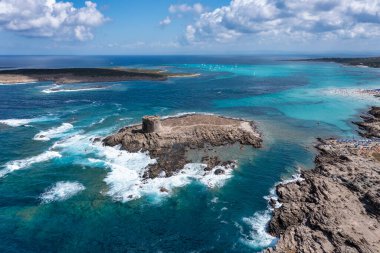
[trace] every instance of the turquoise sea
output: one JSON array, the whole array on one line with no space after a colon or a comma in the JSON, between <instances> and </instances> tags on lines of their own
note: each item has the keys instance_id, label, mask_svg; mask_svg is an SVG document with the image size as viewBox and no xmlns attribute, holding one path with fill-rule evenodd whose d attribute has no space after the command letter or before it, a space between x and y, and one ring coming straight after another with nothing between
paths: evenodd
<instances>
[{"instance_id":1,"label":"turquoise sea","mask_svg":"<svg viewBox=\"0 0 380 253\"><path fill-rule=\"evenodd\" d=\"M266 233L266 226L271 214L266 198L277 182L292 177L297 167L312 168L316 152L313 147L317 137L359 138L352 121L359 120L359 115L367 110L369 106L379 104L373 97L359 94L359 89L380 88L380 70L368 68L351 67L330 63L290 62L274 57L207 56L27 56L0 56L0 68L106 67L117 66L161 69L174 72L200 73L198 78L175 78L162 82L138 81L101 84L81 84L57 86L53 82L11 85L0 84L0 252L238 252L256 252L276 243L276 239ZM231 149L228 155L238 158L238 168L228 177L205 180L200 177L196 165L188 169L187 174L147 181L141 179L144 168L155 160L143 153L130 153L93 144L93 138L106 136L129 124L138 123L143 115L152 114L170 116L189 112L211 113L255 120L264 136L264 146L260 149ZM171 190L164 194L158 190L162 185Z\"/></svg>"}]
</instances>

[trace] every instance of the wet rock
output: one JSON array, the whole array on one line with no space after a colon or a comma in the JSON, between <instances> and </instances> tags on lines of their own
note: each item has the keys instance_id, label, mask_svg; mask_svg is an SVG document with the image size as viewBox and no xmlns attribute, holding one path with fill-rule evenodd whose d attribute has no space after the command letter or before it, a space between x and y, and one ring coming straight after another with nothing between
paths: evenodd
<instances>
[{"instance_id":1,"label":"wet rock","mask_svg":"<svg viewBox=\"0 0 380 253\"><path fill-rule=\"evenodd\" d=\"M271 198L270 197L269 204L272 208L275 208L277 203L277 201L275 199Z\"/></svg>"},{"instance_id":2,"label":"wet rock","mask_svg":"<svg viewBox=\"0 0 380 253\"><path fill-rule=\"evenodd\" d=\"M230 168L234 169L237 165L237 161L225 161L221 163L221 166Z\"/></svg>"},{"instance_id":3,"label":"wet rock","mask_svg":"<svg viewBox=\"0 0 380 253\"><path fill-rule=\"evenodd\" d=\"M222 169L216 169L214 172L215 175L220 175L225 174L225 171Z\"/></svg>"},{"instance_id":4,"label":"wet rock","mask_svg":"<svg viewBox=\"0 0 380 253\"><path fill-rule=\"evenodd\" d=\"M201 158L203 159L200 161L208 166L203 170L208 171L212 170L215 167L221 164L221 163L220 159L216 156L208 157L210 156L205 156Z\"/></svg>"},{"instance_id":5,"label":"wet rock","mask_svg":"<svg viewBox=\"0 0 380 253\"><path fill-rule=\"evenodd\" d=\"M93 143L100 142L101 140L101 138L97 137L93 139Z\"/></svg>"}]
</instances>

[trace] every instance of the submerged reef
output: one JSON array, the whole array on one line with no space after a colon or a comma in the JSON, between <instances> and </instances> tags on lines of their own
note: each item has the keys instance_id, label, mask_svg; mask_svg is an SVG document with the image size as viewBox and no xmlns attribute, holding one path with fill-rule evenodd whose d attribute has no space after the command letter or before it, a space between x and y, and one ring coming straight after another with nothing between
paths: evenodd
<instances>
[{"instance_id":1,"label":"submerged reef","mask_svg":"<svg viewBox=\"0 0 380 253\"><path fill-rule=\"evenodd\" d=\"M274 214L269 224L269 232L279 238L278 244L274 248L265 250L269 252L347 252L353 253L366 252L379 252L380 246L380 140L376 137L380 137L380 107L373 107L367 115L363 117L365 121L358 124L362 130L361 135L369 139L356 140L320 139L316 147L319 153L315 160L315 168L310 171L301 171L301 179L287 184L281 184L276 187L279 202L274 210Z\"/></svg>"}]
</instances>

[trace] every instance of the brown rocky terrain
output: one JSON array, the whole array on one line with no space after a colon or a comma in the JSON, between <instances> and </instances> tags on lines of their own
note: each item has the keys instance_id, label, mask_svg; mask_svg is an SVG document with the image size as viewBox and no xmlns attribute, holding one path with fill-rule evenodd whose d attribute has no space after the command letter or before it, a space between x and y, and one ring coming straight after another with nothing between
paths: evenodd
<instances>
[{"instance_id":1,"label":"brown rocky terrain","mask_svg":"<svg viewBox=\"0 0 380 253\"><path fill-rule=\"evenodd\" d=\"M147 177L156 177L164 172L166 176L170 176L174 173L183 168L185 164L190 162L186 155L189 150L211 149L217 147L238 143L242 145L249 145L257 148L261 146L262 140L253 122L243 120L211 115L190 114L178 117L173 117L164 119L154 116L147 116L143 118L142 124L123 128L119 132L104 139L103 144L111 146L120 145L126 150L130 152L145 151L149 151L151 157L157 158L157 163L150 166L144 176ZM229 165L233 163L232 161L224 161L219 157L209 157L205 156L202 160L207 166L206 170L214 167L218 165ZM217 173L223 173L221 170Z\"/></svg>"},{"instance_id":2,"label":"brown rocky terrain","mask_svg":"<svg viewBox=\"0 0 380 253\"><path fill-rule=\"evenodd\" d=\"M22 69L0 70L0 83L11 84L20 83L43 82L53 82L57 84L82 83L107 82L129 81L136 80L151 80L164 81L171 77L193 77L197 74L172 73L164 72L160 70L132 69L122 68L64 68L60 69Z\"/></svg>"},{"instance_id":3,"label":"brown rocky terrain","mask_svg":"<svg viewBox=\"0 0 380 253\"><path fill-rule=\"evenodd\" d=\"M364 117L365 122L359 123L363 136L375 139L351 140L319 140L317 147L319 154L315 159L316 166L312 171L301 171L302 180L286 184L277 185L276 190L281 207L274 209L274 214L269 224L269 232L279 238L277 245L271 249L267 249L266 252L324 252L371 253L380 252L380 141L375 138L380 136L380 108L374 106L370 111L368 116Z\"/></svg>"}]
</instances>

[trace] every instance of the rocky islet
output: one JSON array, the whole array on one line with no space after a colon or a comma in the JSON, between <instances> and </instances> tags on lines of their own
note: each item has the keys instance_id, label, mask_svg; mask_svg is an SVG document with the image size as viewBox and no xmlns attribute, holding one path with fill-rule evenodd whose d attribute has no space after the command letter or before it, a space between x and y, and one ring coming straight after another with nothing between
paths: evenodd
<instances>
[{"instance_id":1,"label":"rocky islet","mask_svg":"<svg viewBox=\"0 0 380 253\"><path fill-rule=\"evenodd\" d=\"M142 124L125 127L115 134L107 137L103 140L104 145L112 146L121 145L122 148L130 152L148 151L151 157L157 158L157 163L149 165L143 177L155 178L161 175L170 176L179 171L188 163L194 162L189 159L186 155L189 150L210 150L215 147L226 146L238 143L242 145L248 145L257 148L261 147L262 141L261 135L258 131L254 122L240 119L236 119L213 115L195 114L189 114L176 117L171 117L163 119L156 116L145 116L142 120ZM223 161L222 157L214 156L204 156L201 162L207 165L206 170L210 170L218 166L222 166L235 167L236 161ZM223 174L222 169L217 169L214 174Z\"/></svg>"}]
</instances>

